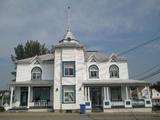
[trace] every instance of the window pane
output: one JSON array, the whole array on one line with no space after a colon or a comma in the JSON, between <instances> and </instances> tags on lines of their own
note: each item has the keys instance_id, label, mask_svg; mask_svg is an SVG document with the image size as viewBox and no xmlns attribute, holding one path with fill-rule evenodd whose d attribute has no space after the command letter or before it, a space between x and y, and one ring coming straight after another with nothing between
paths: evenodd
<instances>
[{"instance_id":1,"label":"window pane","mask_svg":"<svg viewBox=\"0 0 160 120\"><path fill-rule=\"evenodd\" d=\"M73 75L73 70L74 72L73 68L69 68L69 75Z\"/></svg>"},{"instance_id":2,"label":"window pane","mask_svg":"<svg viewBox=\"0 0 160 120\"><path fill-rule=\"evenodd\" d=\"M68 68L65 68L65 75L69 75L68 70Z\"/></svg>"},{"instance_id":3,"label":"window pane","mask_svg":"<svg viewBox=\"0 0 160 120\"><path fill-rule=\"evenodd\" d=\"M95 71L91 71L91 77L97 77L97 72Z\"/></svg>"}]
</instances>

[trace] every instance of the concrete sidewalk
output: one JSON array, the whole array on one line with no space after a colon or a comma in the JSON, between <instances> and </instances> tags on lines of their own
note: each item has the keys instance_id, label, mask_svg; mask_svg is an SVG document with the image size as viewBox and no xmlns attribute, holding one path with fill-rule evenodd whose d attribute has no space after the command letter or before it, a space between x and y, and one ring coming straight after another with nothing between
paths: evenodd
<instances>
[{"instance_id":1,"label":"concrete sidewalk","mask_svg":"<svg viewBox=\"0 0 160 120\"><path fill-rule=\"evenodd\" d=\"M115 112L113 113L114 112L110 113L102 113L104 112L100 113L92 113L94 112L90 113L83 114L75 113L64 113L48 112L0 112L0 116L75 116L84 115L99 116L134 116L132 115L141 116L155 116L160 117L160 112L150 112L148 113L144 112L146 113L141 112L137 113L133 112L128 112L126 113L127 112L123 113L125 112L121 113L120 112L116 113Z\"/></svg>"}]
</instances>

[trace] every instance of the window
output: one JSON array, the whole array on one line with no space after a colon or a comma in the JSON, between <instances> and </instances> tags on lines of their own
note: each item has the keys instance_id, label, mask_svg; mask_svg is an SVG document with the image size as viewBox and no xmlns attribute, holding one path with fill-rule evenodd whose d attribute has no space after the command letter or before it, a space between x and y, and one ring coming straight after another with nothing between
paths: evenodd
<instances>
[{"instance_id":1,"label":"window","mask_svg":"<svg viewBox=\"0 0 160 120\"><path fill-rule=\"evenodd\" d=\"M49 101L50 101L50 87L34 87L33 90L33 101L37 102L42 100Z\"/></svg>"},{"instance_id":2,"label":"window","mask_svg":"<svg viewBox=\"0 0 160 120\"><path fill-rule=\"evenodd\" d=\"M62 93L63 97L63 103L67 103L65 104L71 103L75 103L76 99L75 98L75 86L71 86L67 85L69 86L63 86L63 95Z\"/></svg>"},{"instance_id":3,"label":"window","mask_svg":"<svg viewBox=\"0 0 160 120\"><path fill-rule=\"evenodd\" d=\"M91 65L89 68L89 77L92 78L98 78L99 76L99 70L97 66L95 65Z\"/></svg>"},{"instance_id":4,"label":"window","mask_svg":"<svg viewBox=\"0 0 160 120\"><path fill-rule=\"evenodd\" d=\"M110 78L119 78L119 69L117 65L111 65L109 69L110 73Z\"/></svg>"},{"instance_id":5,"label":"window","mask_svg":"<svg viewBox=\"0 0 160 120\"><path fill-rule=\"evenodd\" d=\"M42 72L41 68L38 67L34 67L32 70L31 75L32 73L32 80L41 80Z\"/></svg>"},{"instance_id":6,"label":"window","mask_svg":"<svg viewBox=\"0 0 160 120\"><path fill-rule=\"evenodd\" d=\"M63 69L62 70L64 71L62 72L64 77L75 77L75 62L64 62L62 63Z\"/></svg>"},{"instance_id":7,"label":"window","mask_svg":"<svg viewBox=\"0 0 160 120\"><path fill-rule=\"evenodd\" d=\"M122 101L121 91L121 87L110 87L111 95L111 101Z\"/></svg>"}]
</instances>

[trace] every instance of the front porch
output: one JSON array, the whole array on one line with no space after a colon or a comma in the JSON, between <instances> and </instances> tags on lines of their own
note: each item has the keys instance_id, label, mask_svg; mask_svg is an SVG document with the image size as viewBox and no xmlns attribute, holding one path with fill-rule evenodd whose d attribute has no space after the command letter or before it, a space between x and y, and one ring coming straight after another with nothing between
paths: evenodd
<instances>
[{"instance_id":1,"label":"front porch","mask_svg":"<svg viewBox=\"0 0 160 120\"><path fill-rule=\"evenodd\" d=\"M49 81L42 82L46 84L40 84L42 83L37 81L36 80L37 84L33 84L33 80L31 84L31 82L12 83L10 87L11 89L10 110L11 109L15 110L22 109L40 109L46 109L53 108L53 91L52 83Z\"/></svg>"},{"instance_id":2,"label":"front porch","mask_svg":"<svg viewBox=\"0 0 160 120\"><path fill-rule=\"evenodd\" d=\"M132 84L128 83L111 84L107 83L100 83L99 81L99 84L91 83L84 83L85 98L86 108L89 111L96 112L111 111L108 109L121 109L130 108L134 109L138 108L151 108L152 106L150 95L149 86L149 84L145 83L136 83ZM130 80L126 81L127 82Z\"/></svg>"}]
</instances>

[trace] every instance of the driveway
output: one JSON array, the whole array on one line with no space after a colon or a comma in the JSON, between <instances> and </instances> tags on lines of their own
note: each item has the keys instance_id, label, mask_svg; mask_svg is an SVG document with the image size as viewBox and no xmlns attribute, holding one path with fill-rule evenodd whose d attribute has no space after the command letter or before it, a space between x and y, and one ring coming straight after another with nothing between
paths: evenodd
<instances>
[{"instance_id":1,"label":"driveway","mask_svg":"<svg viewBox=\"0 0 160 120\"><path fill-rule=\"evenodd\" d=\"M160 113L94 113L82 115L77 113L45 113L0 113L0 120L160 120Z\"/></svg>"}]
</instances>

